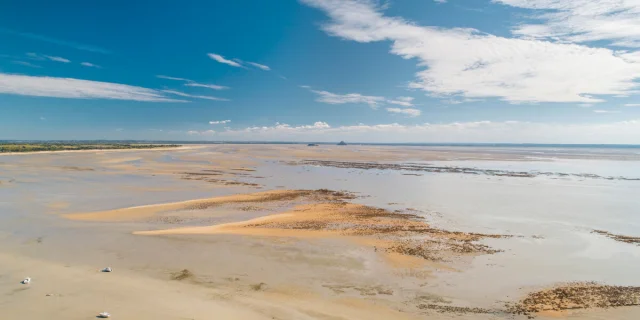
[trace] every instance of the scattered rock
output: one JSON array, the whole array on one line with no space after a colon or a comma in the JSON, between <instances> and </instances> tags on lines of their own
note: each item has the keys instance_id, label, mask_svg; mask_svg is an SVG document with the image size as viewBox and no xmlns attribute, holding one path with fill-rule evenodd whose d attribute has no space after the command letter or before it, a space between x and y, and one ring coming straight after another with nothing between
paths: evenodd
<instances>
[{"instance_id":1,"label":"scattered rock","mask_svg":"<svg viewBox=\"0 0 640 320\"><path fill-rule=\"evenodd\" d=\"M32 279L28 277L24 279L21 282L21 284L26 284L24 285L30 284L31 280Z\"/></svg>"},{"instance_id":2,"label":"scattered rock","mask_svg":"<svg viewBox=\"0 0 640 320\"><path fill-rule=\"evenodd\" d=\"M100 318L109 318L112 316L107 312L101 312L103 313L99 313L97 317Z\"/></svg>"},{"instance_id":3,"label":"scattered rock","mask_svg":"<svg viewBox=\"0 0 640 320\"><path fill-rule=\"evenodd\" d=\"M112 268L111 267L107 267L103 269L102 268L101 272L107 272L105 273L112 272Z\"/></svg>"},{"instance_id":4,"label":"scattered rock","mask_svg":"<svg viewBox=\"0 0 640 320\"><path fill-rule=\"evenodd\" d=\"M266 283L260 282L262 283L256 284L254 284L250 286L251 289L255 291L262 291L266 289L267 287Z\"/></svg>"},{"instance_id":5,"label":"scattered rock","mask_svg":"<svg viewBox=\"0 0 640 320\"><path fill-rule=\"evenodd\" d=\"M191 278L195 275L192 272L187 269L180 270L182 271L172 273L171 278L173 280L181 281L189 278Z\"/></svg>"},{"instance_id":6,"label":"scattered rock","mask_svg":"<svg viewBox=\"0 0 640 320\"><path fill-rule=\"evenodd\" d=\"M474 307L474 308L467 307L449 306L445 306L433 304L422 304L418 305L418 309L425 309L432 310L436 311L440 313L445 313L468 314L495 314L500 312L500 311L481 308Z\"/></svg>"},{"instance_id":7,"label":"scattered rock","mask_svg":"<svg viewBox=\"0 0 640 320\"><path fill-rule=\"evenodd\" d=\"M609 232L601 230L593 230L592 233L596 233L607 237L616 241L623 242L631 244L635 244L640 246L640 237L636 237L620 235L613 234Z\"/></svg>"},{"instance_id":8,"label":"scattered rock","mask_svg":"<svg viewBox=\"0 0 640 320\"><path fill-rule=\"evenodd\" d=\"M516 314L528 315L544 311L559 311L576 309L599 308L605 308L640 305L640 287L600 285L596 283L575 283L558 287L551 289L530 293L527 297L514 305L508 306L507 310L511 313Z\"/></svg>"}]
</instances>

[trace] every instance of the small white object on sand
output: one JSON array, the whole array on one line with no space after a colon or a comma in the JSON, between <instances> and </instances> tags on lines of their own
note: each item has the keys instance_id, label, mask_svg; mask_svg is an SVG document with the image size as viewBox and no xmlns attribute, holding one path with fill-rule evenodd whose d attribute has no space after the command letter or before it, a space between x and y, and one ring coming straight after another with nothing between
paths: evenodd
<instances>
[{"instance_id":1,"label":"small white object on sand","mask_svg":"<svg viewBox=\"0 0 640 320\"><path fill-rule=\"evenodd\" d=\"M31 282L31 278L28 277L26 278L20 282L22 283L20 284L29 284Z\"/></svg>"},{"instance_id":2,"label":"small white object on sand","mask_svg":"<svg viewBox=\"0 0 640 320\"><path fill-rule=\"evenodd\" d=\"M112 272L112 268L111 267L107 267L101 270L103 272Z\"/></svg>"},{"instance_id":3,"label":"small white object on sand","mask_svg":"<svg viewBox=\"0 0 640 320\"><path fill-rule=\"evenodd\" d=\"M112 316L107 312L103 312L99 314L98 317L99 318L109 318Z\"/></svg>"}]
</instances>

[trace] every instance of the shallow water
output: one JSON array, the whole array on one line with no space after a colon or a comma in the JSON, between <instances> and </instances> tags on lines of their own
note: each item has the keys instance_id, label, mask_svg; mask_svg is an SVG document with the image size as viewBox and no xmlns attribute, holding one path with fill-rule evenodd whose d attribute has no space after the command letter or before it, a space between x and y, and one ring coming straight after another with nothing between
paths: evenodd
<instances>
[{"instance_id":1,"label":"shallow water","mask_svg":"<svg viewBox=\"0 0 640 320\"><path fill-rule=\"evenodd\" d=\"M448 229L518 236L510 239L488 239L485 243L504 252L476 257L462 272L441 272L425 287L435 293L460 299L471 305L495 304L501 300L512 300L536 288L569 281L594 281L619 285L640 285L636 267L640 264L640 247L615 241L590 231L599 229L622 235L640 236L640 200L640 182L571 177L559 178L540 176L532 178L488 176L452 173L421 173L385 170L369 170L289 165L276 161L251 160L260 161L255 174L266 177L259 180L266 188L349 190L362 196L356 202L392 209L420 209L431 224ZM140 205L209 197L240 192L256 192L246 188L208 188L200 181L187 181L168 175L153 176L129 173L115 174L95 163L67 155L44 155L32 166L13 166L34 160L27 155L1 157L0 181L15 180L0 187L0 246L19 247L39 237L44 238L43 246L27 249L31 254L68 261L81 261L89 257L100 261L123 256L130 257L129 265L138 267L146 261L152 260L178 266L176 258L210 262L206 256L188 256L177 247L168 247L164 257L153 256L144 250L149 242L163 240L132 236L126 225L106 229L98 224L72 222L58 218L59 213L105 210ZM442 165L516 171L537 171L565 173L582 173L640 178L640 161L557 159L552 161L429 161L424 163ZM166 151L155 158L155 162L209 164L207 160L185 160ZM38 163L57 166L96 167L96 171L40 169ZM150 160L135 160L127 162L136 167L146 167ZM75 257L75 252L88 249L85 257ZM118 253L115 248L127 250Z\"/></svg>"},{"instance_id":2,"label":"shallow water","mask_svg":"<svg viewBox=\"0 0 640 320\"><path fill-rule=\"evenodd\" d=\"M270 173L269 184L299 188L328 188L348 190L371 196L356 200L367 204L395 209L414 208L421 210L432 224L445 228L466 231L515 235L520 237L508 239L491 239L484 242L505 252L477 257L470 268L462 272L440 273L437 282L430 284L435 292L463 298L467 301L482 304L504 297L521 295L535 287L544 287L558 282L581 281L593 281L619 285L640 285L640 278L636 277L640 258L640 246L619 242L591 232L595 228L618 234L640 236L640 203L637 199L640 189L640 181L617 181L569 178L564 179L504 177L494 177L449 173L426 173L421 176L406 176L401 171L387 170L366 170L308 166L274 166L262 170ZM616 161L566 160L559 164L541 163L460 161L454 164L464 166L481 166L488 169L547 170L552 169L558 172L628 173ZM636 169L638 162L628 166ZM578 162L577 168L571 164Z\"/></svg>"}]
</instances>

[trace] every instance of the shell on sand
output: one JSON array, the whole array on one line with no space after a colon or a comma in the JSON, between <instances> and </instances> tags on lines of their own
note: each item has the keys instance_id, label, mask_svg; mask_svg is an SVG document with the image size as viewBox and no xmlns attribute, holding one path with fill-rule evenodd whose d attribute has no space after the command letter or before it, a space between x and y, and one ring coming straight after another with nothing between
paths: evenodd
<instances>
[{"instance_id":1,"label":"shell on sand","mask_svg":"<svg viewBox=\"0 0 640 320\"><path fill-rule=\"evenodd\" d=\"M98 317L101 318L110 318L111 315L107 312L103 312L99 314Z\"/></svg>"},{"instance_id":2,"label":"shell on sand","mask_svg":"<svg viewBox=\"0 0 640 320\"><path fill-rule=\"evenodd\" d=\"M26 278L20 282L22 283L20 284L29 284L31 282L31 278L28 277Z\"/></svg>"}]
</instances>

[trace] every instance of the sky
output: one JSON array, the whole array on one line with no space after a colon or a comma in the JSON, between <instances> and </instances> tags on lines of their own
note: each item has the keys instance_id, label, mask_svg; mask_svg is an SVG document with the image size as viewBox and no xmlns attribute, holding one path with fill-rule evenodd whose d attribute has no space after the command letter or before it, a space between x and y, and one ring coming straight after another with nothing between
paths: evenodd
<instances>
[{"instance_id":1,"label":"sky","mask_svg":"<svg viewBox=\"0 0 640 320\"><path fill-rule=\"evenodd\" d=\"M53 1L9 0L0 2L0 139L77 139L208 141L388 142L583 143L640 144L640 0L392 0L164 1Z\"/></svg>"}]
</instances>

